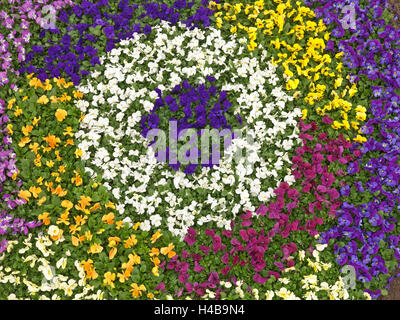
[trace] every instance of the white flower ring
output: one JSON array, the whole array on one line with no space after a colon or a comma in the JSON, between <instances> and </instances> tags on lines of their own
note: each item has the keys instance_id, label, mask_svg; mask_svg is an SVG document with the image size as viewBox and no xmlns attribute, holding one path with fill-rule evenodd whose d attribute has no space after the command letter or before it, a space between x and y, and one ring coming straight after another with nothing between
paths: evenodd
<instances>
[{"instance_id":1,"label":"white flower ring","mask_svg":"<svg viewBox=\"0 0 400 320\"><path fill-rule=\"evenodd\" d=\"M215 28L187 30L184 25L171 26L164 22L153 28L151 35L135 34L134 38L121 41L118 46L101 59L102 64L78 89L85 94L83 100L77 101L77 106L85 115L76 134L86 165L86 170L94 176L101 176L105 186L119 203L117 209L125 221L141 221L142 231L165 226L174 234L183 237L190 226L214 221L218 227L229 229L231 220L245 210L255 211L260 202L266 202L274 197L273 190L283 181L292 184L290 154L300 142L297 125L302 114L300 108L288 107L286 103L294 99L282 90L276 68L266 57L268 52L260 46L261 57L253 56L247 52L245 42L233 35L228 39L223 38L219 30ZM158 96L155 88L167 93L186 79L193 85L203 84L208 76L212 76L219 91L226 91L235 115L239 114L243 120L242 137L254 137L254 143L250 144L246 138L234 138L217 166L201 168L200 172L190 175L179 170L175 172L167 165L157 160L148 140L141 135L140 119L151 111ZM256 151L245 159L233 161L229 157L239 148Z\"/></svg>"}]
</instances>

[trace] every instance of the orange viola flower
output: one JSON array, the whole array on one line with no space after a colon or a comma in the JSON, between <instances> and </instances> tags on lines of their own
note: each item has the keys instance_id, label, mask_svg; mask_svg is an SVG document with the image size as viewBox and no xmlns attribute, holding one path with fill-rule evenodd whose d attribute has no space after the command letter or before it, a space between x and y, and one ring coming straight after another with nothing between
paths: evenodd
<instances>
[{"instance_id":1,"label":"orange viola flower","mask_svg":"<svg viewBox=\"0 0 400 320\"><path fill-rule=\"evenodd\" d=\"M41 80L35 77L31 79L29 83L29 85L34 87L35 89L35 91L38 87L42 87L42 85Z\"/></svg>"},{"instance_id":2,"label":"orange viola flower","mask_svg":"<svg viewBox=\"0 0 400 320\"><path fill-rule=\"evenodd\" d=\"M137 264L137 265L141 263L141 257L136 254L129 254L128 259L129 259L129 263L130 262L133 264Z\"/></svg>"},{"instance_id":3,"label":"orange viola flower","mask_svg":"<svg viewBox=\"0 0 400 320\"><path fill-rule=\"evenodd\" d=\"M125 272L121 273L118 273L117 276L119 279L120 283L125 283L125 281L129 279L130 275L131 274L128 274Z\"/></svg>"},{"instance_id":4,"label":"orange viola flower","mask_svg":"<svg viewBox=\"0 0 400 320\"><path fill-rule=\"evenodd\" d=\"M151 261L152 262L153 262L155 266L158 266L161 262L159 258L158 257L155 257L150 259Z\"/></svg>"},{"instance_id":5,"label":"orange viola flower","mask_svg":"<svg viewBox=\"0 0 400 320\"><path fill-rule=\"evenodd\" d=\"M26 146L25 145L29 143L32 140L28 137L24 137L23 139L22 137L18 145L18 146L22 148Z\"/></svg>"},{"instance_id":6,"label":"orange viola flower","mask_svg":"<svg viewBox=\"0 0 400 320\"><path fill-rule=\"evenodd\" d=\"M67 114L68 114L66 110L62 109L57 109L55 115L55 116L59 122L61 122L66 118Z\"/></svg>"},{"instance_id":7,"label":"orange viola flower","mask_svg":"<svg viewBox=\"0 0 400 320\"><path fill-rule=\"evenodd\" d=\"M64 92L62 96L58 98L61 99L59 100L63 102L65 101L69 101L71 100L71 96L70 96L66 93Z\"/></svg>"},{"instance_id":8,"label":"orange viola flower","mask_svg":"<svg viewBox=\"0 0 400 320\"><path fill-rule=\"evenodd\" d=\"M17 106L15 112L14 113L15 117L16 117L20 116L23 112L22 109Z\"/></svg>"},{"instance_id":9,"label":"orange viola flower","mask_svg":"<svg viewBox=\"0 0 400 320\"><path fill-rule=\"evenodd\" d=\"M96 203L91 207L88 209L91 211L95 211L99 209L100 207L101 209L101 207L100 203Z\"/></svg>"},{"instance_id":10,"label":"orange viola flower","mask_svg":"<svg viewBox=\"0 0 400 320\"><path fill-rule=\"evenodd\" d=\"M108 213L109 214L103 216L102 219L103 223L109 224L113 224L114 222L114 220L115 216L113 212L112 212Z\"/></svg>"},{"instance_id":11,"label":"orange viola flower","mask_svg":"<svg viewBox=\"0 0 400 320\"><path fill-rule=\"evenodd\" d=\"M66 225L69 225L70 224L69 219L69 213L68 211L64 211L60 216L61 217L57 220L57 224L61 224L62 223ZM74 230L75 233L78 230ZM70 229L71 231L71 226Z\"/></svg>"},{"instance_id":12,"label":"orange viola flower","mask_svg":"<svg viewBox=\"0 0 400 320\"><path fill-rule=\"evenodd\" d=\"M72 178L71 177L71 181L73 184L74 182L76 186L78 186L82 185L83 181L80 175L76 173L76 176Z\"/></svg>"},{"instance_id":13,"label":"orange viola flower","mask_svg":"<svg viewBox=\"0 0 400 320\"><path fill-rule=\"evenodd\" d=\"M60 138L57 137L53 135L50 134L46 137L42 139L47 142L51 149L52 148L58 147L58 143L62 142L61 141Z\"/></svg>"},{"instance_id":14,"label":"orange viola flower","mask_svg":"<svg viewBox=\"0 0 400 320\"><path fill-rule=\"evenodd\" d=\"M31 186L29 190L34 198L38 198L38 196L42 191L40 187L37 187Z\"/></svg>"},{"instance_id":15,"label":"orange viola flower","mask_svg":"<svg viewBox=\"0 0 400 320\"><path fill-rule=\"evenodd\" d=\"M71 201L67 200L63 200L61 203L61 206L67 209L68 210L69 210L73 207L73 203Z\"/></svg>"},{"instance_id":16,"label":"orange viola flower","mask_svg":"<svg viewBox=\"0 0 400 320\"><path fill-rule=\"evenodd\" d=\"M102 252L103 248L100 244L99 244L96 243L92 244L90 248L89 248L87 252L93 254L99 253Z\"/></svg>"},{"instance_id":17,"label":"orange viola flower","mask_svg":"<svg viewBox=\"0 0 400 320\"><path fill-rule=\"evenodd\" d=\"M113 247L109 252L109 259L112 260L115 256L117 252L117 248L115 247Z\"/></svg>"},{"instance_id":18,"label":"orange viola flower","mask_svg":"<svg viewBox=\"0 0 400 320\"><path fill-rule=\"evenodd\" d=\"M49 212L44 212L38 216L38 219L44 221L42 222L46 225L49 225L51 220L49 216Z\"/></svg>"},{"instance_id":19,"label":"orange viola flower","mask_svg":"<svg viewBox=\"0 0 400 320\"><path fill-rule=\"evenodd\" d=\"M54 194L55 194L59 196L60 197L62 197L66 195L67 194L67 190L63 190L63 189L59 184L57 187L51 190L53 195Z\"/></svg>"},{"instance_id":20,"label":"orange viola flower","mask_svg":"<svg viewBox=\"0 0 400 320\"><path fill-rule=\"evenodd\" d=\"M149 254L151 256L158 256L160 252L158 248L152 248Z\"/></svg>"},{"instance_id":21,"label":"orange viola flower","mask_svg":"<svg viewBox=\"0 0 400 320\"><path fill-rule=\"evenodd\" d=\"M73 245L77 247L81 243L80 238L73 235L71 237L71 241Z\"/></svg>"},{"instance_id":22,"label":"orange viola flower","mask_svg":"<svg viewBox=\"0 0 400 320\"><path fill-rule=\"evenodd\" d=\"M163 235L158 231L156 233L152 235L151 239L151 243L153 243Z\"/></svg>"},{"instance_id":23,"label":"orange viola flower","mask_svg":"<svg viewBox=\"0 0 400 320\"><path fill-rule=\"evenodd\" d=\"M139 286L135 283L132 283L131 286L133 288L129 291L132 292L132 296L134 297L138 297L142 295L142 291L146 291L146 289L144 285L143 284Z\"/></svg>"},{"instance_id":24,"label":"orange viola flower","mask_svg":"<svg viewBox=\"0 0 400 320\"><path fill-rule=\"evenodd\" d=\"M116 208L114 204L115 203L110 202L104 206L106 207L104 208L108 208L115 209Z\"/></svg>"},{"instance_id":25,"label":"orange viola flower","mask_svg":"<svg viewBox=\"0 0 400 320\"><path fill-rule=\"evenodd\" d=\"M73 137L74 135L72 131L73 131L73 128L69 126L65 129L65 133L64 131L63 135L67 135Z\"/></svg>"},{"instance_id":26,"label":"orange viola flower","mask_svg":"<svg viewBox=\"0 0 400 320\"><path fill-rule=\"evenodd\" d=\"M78 99L81 99L83 97L83 93L78 90L76 92L74 89L73 93L74 97Z\"/></svg>"},{"instance_id":27,"label":"orange viola flower","mask_svg":"<svg viewBox=\"0 0 400 320\"><path fill-rule=\"evenodd\" d=\"M87 217L88 216L83 217L82 215L77 215L79 216L75 216L74 218L76 225L84 225L86 223Z\"/></svg>"},{"instance_id":28,"label":"orange viola flower","mask_svg":"<svg viewBox=\"0 0 400 320\"><path fill-rule=\"evenodd\" d=\"M81 263L81 267L83 267L84 271L87 272L91 269L93 268L93 260L91 259L86 260L88 261L83 260Z\"/></svg>"},{"instance_id":29,"label":"orange viola flower","mask_svg":"<svg viewBox=\"0 0 400 320\"><path fill-rule=\"evenodd\" d=\"M57 104L59 102L57 97L56 96L52 96L50 97L51 103Z\"/></svg>"},{"instance_id":30,"label":"orange viola flower","mask_svg":"<svg viewBox=\"0 0 400 320\"><path fill-rule=\"evenodd\" d=\"M86 207L89 206L90 206L92 199L90 197L80 196L80 200L78 201L79 205L80 206L75 206L76 209L81 211L85 211ZM86 211L88 211L87 209Z\"/></svg>"},{"instance_id":31,"label":"orange viola flower","mask_svg":"<svg viewBox=\"0 0 400 320\"><path fill-rule=\"evenodd\" d=\"M69 145L73 146L74 145L74 141L71 139L67 139L66 144L65 142L64 147L67 147Z\"/></svg>"},{"instance_id":32,"label":"orange viola flower","mask_svg":"<svg viewBox=\"0 0 400 320\"><path fill-rule=\"evenodd\" d=\"M176 252L172 251L174 248L174 247L173 243L171 243L167 246L169 247L164 247L160 249L161 254L169 256L167 257L170 258L171 258L176 255Z\"/></svg>"},{"instance_id":33,"label":"orange viola flower","mask_svg":"<svg viewBox=\"0 0 400 320\"><path fill-rule=\"evenodd\" d=\"M64 88L62 87L66 85L65 79L63 78L53 78L53 80L57 85L60 89Z\"/></svg>"},{"instance_id":34,"label":"orange viola flower","mask_svg":"<svg viewBox=\"0 0 400 320\"><path fill-rule=\"evenodd\" d=\"M26 136L28 136L31 131L32 131L33 127L34 126L23 126L22 129L23 134Z\"/></svg>"},{"instance_id":35,"label":"orange viola flower","mask_svg":"<svg viewBox=\"0 0 400 320\"><path fill-rule=\"evenodd\" d=\"M31 193L27 190L21 190L18 195L21 199L23 199L27 202L28 202L30 197L31 197Z\"/></svg>"},{"instance_id":36,"label":"orange viola flower","mask_svg":"<svg viewBox=\"0 0 400 320\"><path fill-rule=\"evenodd\" d=\"M39 145L39 144L35 142L35 143L29 145L29 149L32 150L30 151L36 154L38 153Z\"/></svg>"},{"instance_id":37,"label":"orange viola flower","mask_svg":"<svg viewBox=\"0 0 400 320\"><path fill-rule=\"evenodd\" d=\"M109 244L108 246L110 247L114 247L118 245L120 243L121 239L118 237L110 237L108 238Z\"/></svg>"},{"instance_id":38,"label":"orange viola flower","mask_svg":"<svg viewBox=\"0 0 400 320\"><path fill-rule=\"evenodd\" d=\"M124 223L125 224L122 220L117 221L115 223L117 231L118 230L123 227L124 227Z\"/></svg>"},{"instance_id":39,"label":"orange viola flower","mask_svg":"<svg viewBox=\"0 0 400 320\"><path fill-rule=\"evenodd\" d=\"M43 104L47 104L50 100L48 99L46 95L42 95L37 101L37 103Z\"/></svg>"},{"instance_id":40,"label":"orange viola flower","mask_svg":"<svg viewBox=\"0 0 400 320\"><path fill-rule=\"evenodd\" d=\"M129 238L124 241L124 247L126 248L130 248L135 245L136 245L138 241L137 240L135 235L131 235Z\"/></svg>"},{"instance_id":41,"label":"orange viola flower","mask_svg":"<svg viewBox=\"0 0 400 320\"><path fill-rule=\"evenodd\" d=\"M93 279L93 280L97 278L98 276L97 271L96 273L95 268L91 269L91 270L87 272L87 279Z\"/></svg>"}]
</instances>

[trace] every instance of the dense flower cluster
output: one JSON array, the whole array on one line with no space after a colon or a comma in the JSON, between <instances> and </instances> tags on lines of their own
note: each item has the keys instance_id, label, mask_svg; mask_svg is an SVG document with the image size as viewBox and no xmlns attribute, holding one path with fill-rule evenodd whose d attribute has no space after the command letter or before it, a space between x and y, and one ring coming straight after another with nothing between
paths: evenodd
<instances>
[{"instance_id":1,"label":"dense flower cluster","mask_svg":"<svg viewBox=\"0 0 400 320\"><path fill-rule=\"evenodd\" d=\"M32 46L32 50L28 54L20 71L35 72L42 81L48 78L60 76L61 72L68 74L77 86L82 78L88 75L90 67L100 63L99 56L104 50L109 53L119 41L133 37L137 33L150 34L152 28L148 23L144 26L136 22L148 19L154 20L158 19L174 24L183 20L189 28L196 26L200 23L206 26L210 25L209 16L214 12L207 8L208 0L202 0L201 5L197 7L194 2L188 2L180 0L176 1L170 6L164 4L160 5L155 2L150 2L138 4L130 4L129 0L120 0L117 5L107 0L94 2L84 1L60 12L59 17L61 26L51 30L43 30L40 34L41 39L45 40L48 33L58 35L59 41L55 43L51 40L49 44ZM186 9L196 9L194 15L187 16L185 21L179 12ZM68 33L64 35L60 30L72 31L73 37Z\"/></svg>"},{"instance_id":2,"label":"dense flower cluster","mask_svg":"<svg viewBox=\"0 0 400 320\"><path fill-rule=\"evenodd\" d=\"M227 129L232 131L232 127L228 122L226 114L229 110L232 104L227 98L227 92L223 91L217 96L212 108L208 100L217 95L217 88L211 85L208 89L208 85L202 84L195 88L191 86L186 78L182 85L176 85L169 96L167 94L163 100L162 96L162 92L159 88L155 89L158 95L150 114L143 115L140 121L142 130L141 133L146 139L151 130L157 129L168 128L174 121L176 124L176 137L174 137L174 143L179 144L179 138L188 133L189 142L205 135L204 128L208 125L213 129L223 130ZM200 151L198 148L198 144L193 141L187 148L187 159L182 159L190 161L191 152L197 157L207 160L202 163L202 167L209 166L218 165L220 159L223 155L223 149L219 155L219 150L214 154L204 148ZM156 156L159 161L166 161L176 171L183 168L182 164L178 159L178 154L174 152L168 147L156 151ZM187 174L193 174L198 166L198 163L189 163L183 171ZM226 140L224 147L225 149L229 147L231 140L235 136L233 131ZM238 113L234 123L243 123L241 118ZM214 77L206 76L207 80L211 83L215 81ZM165 112L163 107L167 107L173 113ZM183 111L184 118L179 118ZM156 138L153 143L160 143ZM190 133L188 129L195 130ZM192 107L198 103L197 107ZM235 118L232 113L231 118ZM213 156L216 158L213 162ZM177 95L176 99L173 95Z\"/></svg>"},{"instance_id":3,"label":"dense flower cluster","mask_svg":"<svg viewBox=\"0 0 400 320\"><path fill-rule=\"evenodd\" d=\"M48 16L42 16L44 7L49 5L53 10L53 15L56 11L73 4L72 0L44 0L39 2L30 0L26 1L16 0L7 0L2 6L0 13L0 53L1 55L0 60L1 64L0 73L0 86L9 83L8 72L14 72L19 69L17 64L13 64L14 54L18 56L16 60L20 63L24 61L26 57L26 46L29 44L33 30L48 23ZM53 20L56 16L52 16Z\"/></svg>"},{"instance_id":4,"label":"dense flower cluster","mask_svg":"<svg viewBox=\"0 0 400 320\"><path fill-rule=\"evenodd\" d=\"M291 183L295 180L290 172L290 163L289 153L299 141L297 123L301 116L301 110L285 104L294 99L277 86L276 66L269 62L257 65L257 60L243 55L243 47L235 42L235 35L226 42L219 31L210 27L208 35L198 29L185 30L183 25L171 27L164 22L158 27L154 27L151 36L139 35L133 39L121 41L120 46L112 50L104 60L103 75L97 71L91 75L89 83L78 88L86 95L77 105L86 115L76 136L80 140L79 147L83 152L82 159L87 160L87 171L96 175L100 174L105 181L104 185L119 202L118 211L128 217L134 212L140 215L147 214L140 228L145 230L165 224L172 233L183 237L189 226L214 221L221 227L229 228L231 218L243 210L255 210L258 201L266 201L271 198L278 179ZM155 154L148 146L152 141L143 137L143 123L155 128L163 117L164 129L168 132L169 108L164 112L158 107L165 101L160 98L161 91L171 92L181 87L201 86L211 74L214 81L209 90L220 91L216 108L227 108L227 117L233 118L229 123L238 122L237 117L242 119L241 137L234 138L216 167L202 166L195 176L186 175L182 170L172 171L166 165L157 161ZM182 95L179 102L187 106L187 114L194 115L187 100ZM247 157L234 158L239 148L245 149ZM223 118L215 118L214 127L220 128ZM153 113L151 119L148 113L157 110L160 116ZM177 131L184 122L184 117L178 125ZM162 86L156 82L167 79ZM196 110L201 113L200 101ZM184 171L194 170L188 165ZM167 216L162 217L162 212L168 212ZM252 82L246 82L249 74ZM232 61L232 65L227 65L227 61ZM202 120L199 114L195 119ZM183 107L181 113L186 114Z\"/></svg>"},{"instance_id":5,"label":"dense flower cluster","mask_svg":"<svg viewBox=\"0 0 400 320\"><path fill-rule=\"evenodd\" d=\"M397 75L399 71L400 55L400 33L392 26L385 23L387 1L371 1L367 6L353 1L356 14L355 26L346 32L340 22L344 5L350 4L345 1L338 1L334 4L328 1L307 1L309 4L321 2L325 5L315 9L316 15L324 17L324 22L331 24L336 28L332 34L335 38L331 41L330 50L344 52L344 64L351 69L352 77L365 85L368 90L363 94L371 100L368 112L372 115L360 130L370 136L360 149L357 161L349 163L347 173L352 176L353 184L342 191L342 195L347 200L337 213L339 224L324 235L325 242L331 239L340 239L344 244L336 246L337 260L339 264L348 264L354 266L359 280L372 290L371 294L375 297L379 295L383 286L391 280L390 273L399 265L400 255L398 244L399 231L397 226L398 220L396 216L399 198L398 185L400 168L398 162L399 151L398 140L398 105L400 96L395 93L400 84ZM382 279L380 284L375 283L378 275Z\"/></svg>"}]
</instances>

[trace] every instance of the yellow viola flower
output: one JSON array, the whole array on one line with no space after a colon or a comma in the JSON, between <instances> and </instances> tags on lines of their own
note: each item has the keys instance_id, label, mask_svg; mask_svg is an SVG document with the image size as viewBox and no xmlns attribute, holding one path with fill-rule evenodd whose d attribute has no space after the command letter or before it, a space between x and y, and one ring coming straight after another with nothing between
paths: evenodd
<instances>
[{"instance_id":1,"label":"yellow viola flower","mask_svg":"<svg viewBox=\"0 0 400 320\"><path fill-rule=\"evenodd\" d=\"M71 201L67 200L63 200L61 203L61 206L64 208L66 208L66 210L70 210L73 206L73 203Z\"/></svg>"},{"instance_id":2,"label":"yellow viola flower","mask_svg":"<svg viewBox=\"0 0 400 320\"><path fill-rule=\"evenodd\" d=\"M152 269L152 272L154 276L159 277L159 267L158 266L154 266Z\"/></svg>"},{"instance_id":3,"label":"yellow viola flower","mask_svg":"<svg viewBox=\"0 0 400 320\"><path fill-rule=\"evenodd\" d=\"M368 140L364 137L360 135L358 135L354 138L353 139L354 141L359 143L363 143L367 141Z\"/></svg>"},{"instance_id":4,"label":"yellow viola flower","mask_svg":"<svg viewBox=\"0 0 400 320\"><path fill-rule=\"evenodd\" d=\"M52 89L52 85L50 84L50 80L48 79L47 78L45 82L42 86L42 88L46 91L50 91Z\"/></svg>"},{"instance_id":5,"label":"yellow viola flower","mask_svg":"<svg viewBox=\"0 0 400 320\"><path fill-rule=\"evenodd\" d=\"M134 224L132 228L134 230L137 230L141 224L142 223L138 222L136 224L135 222L135 226Z\"/></svg>"},{"instance_id":6,"label":"yellow viola flower","mask_svg":"<svg viewBox=\"0 0 400 320\"><path fill-rule=\"evenodd\" d=\"M342 124L337 121L334 121L332 125L331 125L333 129L337 129L336 130L341 128L342 126Z\"/></svg>"},{"instance_id":7,"label":"yellow viola flower","mask_svg":"<svg viewBox=\"0 0 400 320\"><path fill-rule=\"evenodd\" d=\"M42 221L45 225L49 225L51 220L50 219L49 214L50 216L49 212L44 212L38 216L38 219Z\"/></svg>"},{"instance_id":8,"label":"yellow viola flower","mask_svg":"<svg viewBox=\"0 0 400 320\"><path fill-rule=\"evenodd\" d=\"M55 114L56 117L59 122L62 122L66 117L68 113L63 109L57 109L56 113Z\"/></svg>"},{"instance_id":9,"label":"yellow viola flower","mask_svg":"<svg viewBox=\"0 0 400 320\"><path fill-rule=\"evenodd\" d=\"M78 90L75 91L74 89L73 93L74 97L78 99L81 99L83 97L83 93Z\"/></svg>"},{"instance_id":10,"label":"yellow viola flower","mask_svg":"<svg viewBox=\"0 0 400 320\"><path fill-rule=\"evenodd\" d=\"M15 117L17 117L21 115L22 113L23 115L23 113L22 109L17 106L15 112L14 113Z\"/></svg>"},{"instance_id":11,"label":"yellow viola flower","mask_svg":"<svg viewBox=\"0 0 400 320\"><path fill-rule=\"evenodd\" d=\"M29 189L29 190L34 198L38 198L38 196L42 191L40 187L31 186Z\"/></svg>"},{"instance_id":12,"label":"yellow viola flower","mask_svg":"<svg viewBox=\"0 0 400 320\"><path fill-rule=\"evenodd\" d=\"M149 254L151 257L154 256L158 256L160 252L158 248L152 248Z\"/></svg>"},{"instance_id":13,"label":"yellow viola flower","mask_svg":"<svg viewBox=\"0 0 400 320\"><path fill-rule=\"evenodd\" d=\"M12 129L13 125L12 124L8 124L7 126L8 134L13 135L13 130Z\"/></svg>"},{"instance_id":14,"label":"yellow viola flower","mask_svg":"<svg viewBox=\"0 0 400 320\"><path fill-rule=\"evenodd\" d=\"M130 237L124 241L124 247L126 248L130 248L135 245L137 244L138 240L137 240L135 235L130 235L132 236L128 236Z\"/></svg>"},{"instance_id":15,"label":"yellow viola flower","mask_svg":"<svg viewBox=\"0 0 400 320\"><path fill-rule=\"evenodd\" d=\"M110 286L111 288L115 288L114 282L116 278L116 274L108 271L104 275L104 277L103 283L106 287L107 285Z\"/></svg>"},{"instance_id":16,"label":"yellow viola flower","mask_svg":"<svg viewBox=\"0 0 400 320\"><path fill-rule=\"evenodd\" d=\"M29 143L32 140L28 137L23 137L25 138L21 138L20 143L19 141L18 146L22 148L26 146L25 145Z\"/></svg>"},{"instance_id":17,"label":"yellow viola flower","mask_svg":"<svg viewBox=\"0 0 400 320\"><path fill-rule=\"evenodd\" d=\"M173 243L171 243L167 246L169 247L164 247L160 249L161 254L169 256L167 257L170 258L171 258L176 255L176 252L172 251L174 248L174 247Z\"/></svg>"},{"instance_id":18,"label":"yellow viola flower","mask_svg":"<svg viewBox=\"0 0 400 320\"><path fill-rule=\"evenodd\" d=\"M152 293L148 293L147 296L147 298L152 299L154 299L154 294Z\"/></svg>"},{"instance_id":19,"label":"yellow viola flower","mask_svg":"<svg viewBox=\"0 0 400 320\"><path fill-rule=\"evenodd\" d=\"M45 197L46 196L42 197L38 200L37 204L39 205L37 206L40 206L48 199Z\"/></svg>"},{"instance_id":20,"label":"yellow viola flower","mask_svg":"<svg viewBox=\"0 0 400 320\"><path fill-rule=\"evenodd\" d=\"M118 245L120 243L121 239L118 237L109 237L108 240L109 242L108 246L110 247L114 247Z\"/></svg>"},{"instance_id":21,"label":"yellow viola flower","mask_svg":"<svg viewBox=\"0 0 400 320\"><path fill-rule=\"evenodd\" d=\"M32 131L33 127L34 126L23 126L22 129L23 134L26 136L28 136L31 131Z\"/></svg>"},{"instance_id":22,"label":"yellow viola flower","mask_svg":"<svg viewBox=\"0 0 400 320\"><path fill-rule=\"evenodd\" d=\"M23 199L27 202L28 202L30 197L32 196L30 192L27 190L21 190L18 195L19 197L19 198Z\"/></svg>"},{"instance_id":23,"label":"yellow viola flower","mask_svg":"<svg viewBox=\"0 0 400 320\"><path fill-rule=\"evenodd\" d=\"M132 296L134 297L138 297L142 295L142 291L146 291L146 287L143 284L139 286L135 283L132 283L131 285L132 289L129 291L132 292Z\"/></svg>"},{"instance_id":24,"label":"yellow viola flower","mask_svg":"<svg viewBox=\"0 0 400 320\"><path fill-rule=\"evenodd\" d=\"M47 104L49 101L49 100L46 95L42 95L37 101L37 103L43 104Z\"/></svg>"},{"instance_id":25,"label":"yellow viola flower","mask_svg":"<svg viewBox=\"0 0 400 320\"><path fill-rule=\"evenodd\" d=\"M52 160L48 160L47 162L46 160L46 166L49 166L47 167L52 168L54 166L54 162Z\"/></svg>"},{"instance_id":26,"label":"yellow viola flower","mask_svg":"<svg viewBox=\"0 0 400 320\"><path fill-rule=\"evenodd\" d=\"M41 120L41 116L39 116L39 118L34 117L33 121L32 119L32 124L33 126L37 126L38 122Z\"/></svg>"},{"instance_id":27,"label":"yellow viola flower","mask_svg":"<svg viewBox=\"0 0 400 320\"><path fill-rule=\"evenodd\" d=\"M295 80L290 79L290 81L289 79L286 85L286 89L289 90L293 90L297 89L297 88L299 84L299 79L293 79Z\"/></svg>"},{"instance_id":28,"label":"yellow viola flower","mask_svg":"<svg viewBox=\"0 0 400 320\"><path fill-rule=\"evenodd\" d=\"M93 254L99 253L102 252L103 248L100 244L96 243L95 243L91 245L87 252Z\"/></svg>"},{"instance_id":29,"label":"yellow viola flower","mask_svg":"<svg viewBox=\"0 0 400 320\"><path fill-rule=\"evenodd\" d=\"M62 134L65 135L67 135L72 137L74 136L73 132L73 128L69 126L63 131L66 131Z\"/></svg>"},{"instance_id":30,"label":"yellow viola flower","mask_svg":"<svg viewBox=\"0 0 400 320\"><path fill-rule=\"evenodd\" d=\"M77 150L74 152L76 158L80 158L83 154L83 151L79 149L75 149Z\"/></svg>"},{"instance_id":31,"label":"yellow viola flower","mask_svg":"<svg viewBox=\"0 0 400 320\"><path fill-rule=\"evenodd\" d=\"M356 119L360 121L365 121L366 119L366 115L365 113L361 113L357 112L356 115Z\"/></svg>"},{"instance_id":32,"label":"yellow viola flower","mask_svg":"<svg viewBox=\"0 0 400 320\"><path fill-rule=\"evenodd\" d=\"M29 84L30 86L35 88L35 91L38 87L42 87L42 85L41 80L35 77L33 78L29 81Z\"/></svg>"}]
</instances>

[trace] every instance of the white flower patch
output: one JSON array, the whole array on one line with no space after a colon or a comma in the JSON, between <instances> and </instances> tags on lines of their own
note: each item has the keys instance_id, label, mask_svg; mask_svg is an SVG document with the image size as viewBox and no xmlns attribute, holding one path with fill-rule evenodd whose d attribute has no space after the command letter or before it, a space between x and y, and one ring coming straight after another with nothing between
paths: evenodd
<instances>
[{"instance_id":1,"label":"white flower patch","mask_svg":"<svg viewBox=\"0 0 400 320\"><path fill-rule=\"evenodd\" d=\"M285 93L279 85L280 81L274 65L266 59L267 51L263 51L261 57L249 57L242 54L243 46L233 34L229 39L224 39L219 30L215 28L187 30L183 25L171 26L164 22L153 28L152 35L135 34L134 39L120 41L120 45L102 58L102 71L90 76L86 84L82 84L78 89L85 94L83 100L75 102L77 106L85 115L76 134L86 165L86 170L95 176L100 174L104 185L119 203L117 207L123 219L129 218L131 222L142 221L141 230L148 230L166 225L173 234L183 237L189 227L214 221L219 227L229 229L231 220L245 210L255 211L260 202L270 201L274 195L273 190L283 181L292 184L290 153L300 141L298 134L297 122L302 114L300 109L286 106L293 98ZM140 119L151 111L158 96L154 89L160 89L164 97L187 78L190 85L195 86L205 83L207 76L214 76L217 92L226 91L228 100L232 103L233 114L242 116L244 126L240 129L242 136L233 140L218 165L187 176L183 171L174 172L167 164L157 161L152 148L148 147L149 141L141 136ZM241 148L246 151L246 156L239 159L234 158L235 152ZM247 138L252 137L253 143Z\"/></svg>"}]
</instances>

